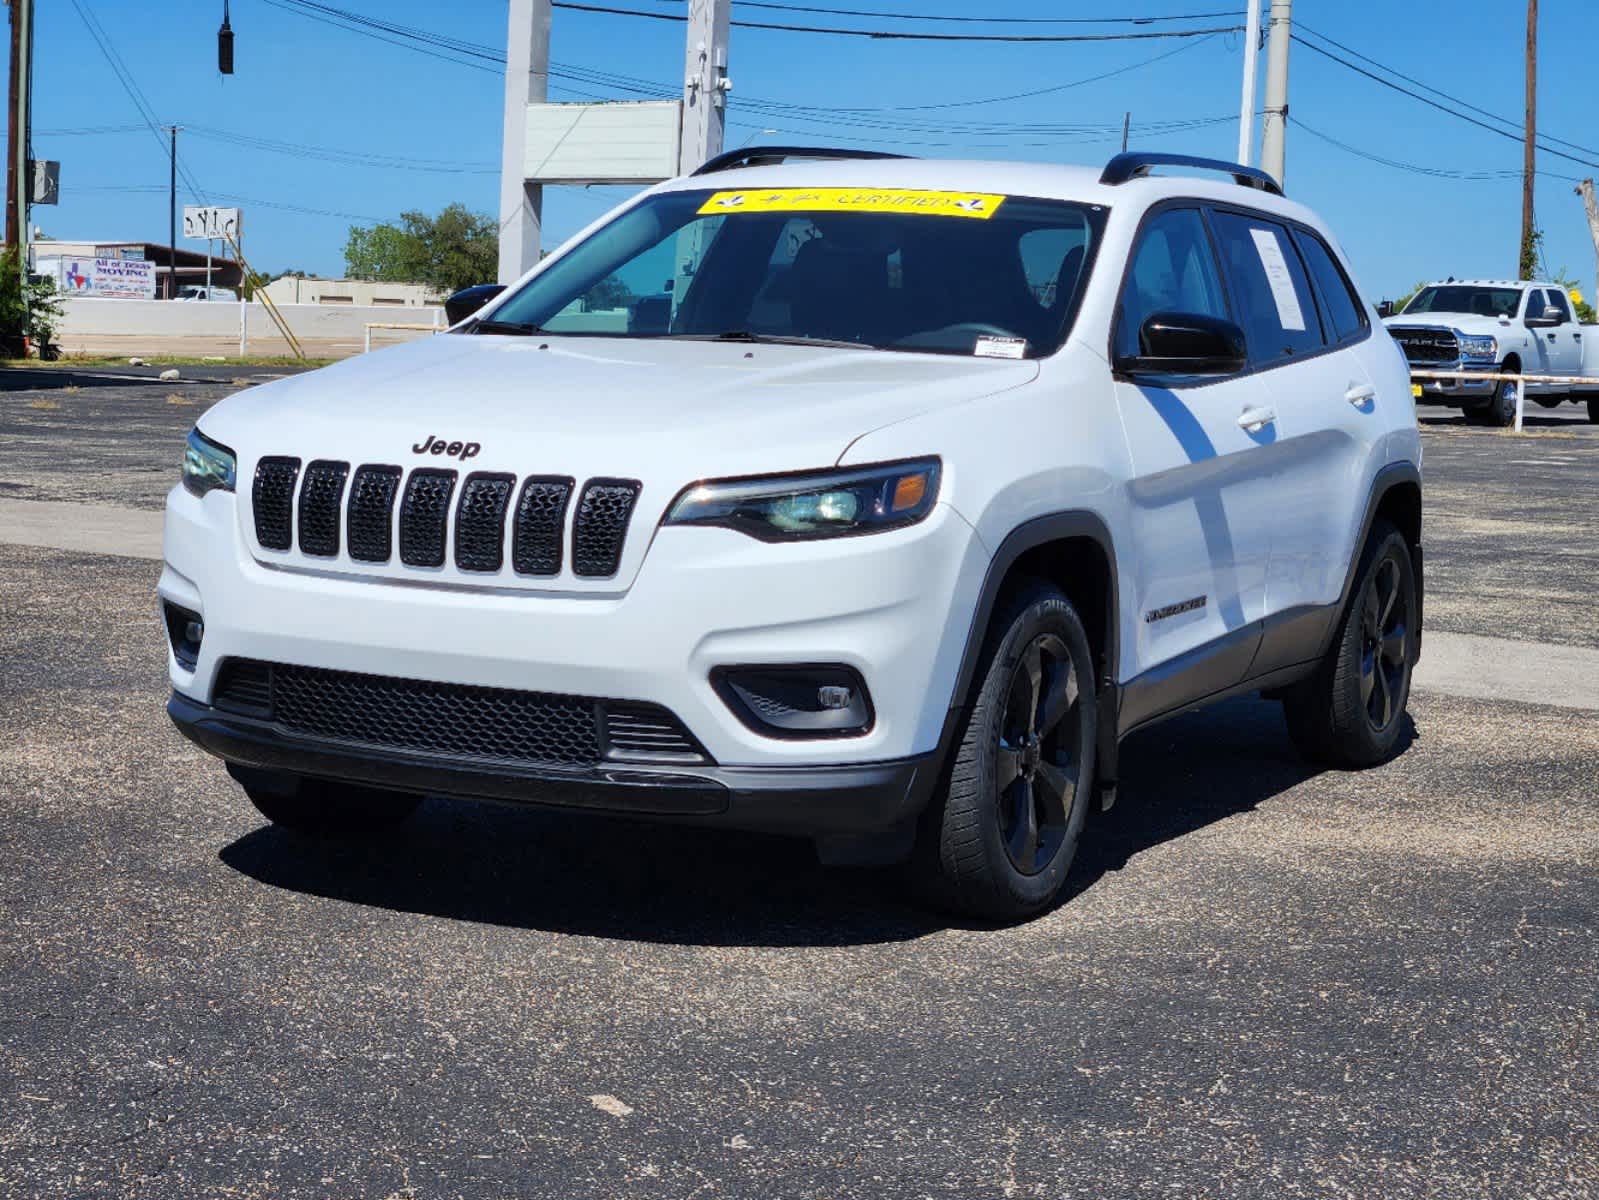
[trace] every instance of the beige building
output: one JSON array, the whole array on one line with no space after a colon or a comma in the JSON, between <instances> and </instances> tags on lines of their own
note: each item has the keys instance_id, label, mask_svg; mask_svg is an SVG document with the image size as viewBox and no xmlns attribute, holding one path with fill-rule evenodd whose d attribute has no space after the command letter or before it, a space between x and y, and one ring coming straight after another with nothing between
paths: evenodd
<instances>
[{"instance_id":1,"label":"beige building","mask_svg":"<svg viewBox=\"0 0 1599 1200\"><path fill-rule=\"evenodd\" d=\"M416 283L289 277L285 276L272 281L264 290L275 304L309 304L363 307L417 307L440 304L444 297L428 285Z\"/></svg>"}]
</instances>

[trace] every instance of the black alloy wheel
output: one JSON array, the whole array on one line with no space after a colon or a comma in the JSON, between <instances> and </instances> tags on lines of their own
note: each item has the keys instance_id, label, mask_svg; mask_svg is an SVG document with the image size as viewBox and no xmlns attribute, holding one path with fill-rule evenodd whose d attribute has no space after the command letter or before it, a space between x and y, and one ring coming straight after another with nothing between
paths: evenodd
<instances>
[{"instance_id":1,"label":"black alloy wheel","mask_svg":"<svg viewBox=\"0 0 1599 1200\"><path fill-rule=\"evenodd\" d=\"M1361 696L1371 728L1380 735L1386 732L1401 713L1409 666L1409 632L1406 620L1408 605L1402 602L1403 580L1399 563L1390 557L1379 561L1370 577L1362 601L1362 650L1360 662L1360 680Z\"/></svg>"},{"instance_id":2,"label":"black alloy wheel","mask_svg":"<svg viewBox=\"0 0 1599 1200\"><path fill-rule=\"evenodd\" d=\"M1035 875L1051 863L1065 842L1080 779L1081 751L1077 706L1080 701L1080 687L1069 648L1059 635L1044 632L1033 639L1016 662L1006 693L1005 708L999 731L995 770L1001 838L1010 863L1023 875Z\"/></svg>"}]
</instances>

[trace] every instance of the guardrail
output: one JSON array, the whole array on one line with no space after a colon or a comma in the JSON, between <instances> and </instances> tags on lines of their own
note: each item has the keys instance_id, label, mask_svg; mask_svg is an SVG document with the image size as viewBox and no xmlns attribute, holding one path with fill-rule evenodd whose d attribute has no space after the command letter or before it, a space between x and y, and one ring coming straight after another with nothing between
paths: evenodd
<instances>
[{"instance_id":1,"label":"guardrail","mask_svg":"<svg viewBox=\"0 0 1599 1200\"><path fill-rule=\"evenodd\" d=\"M1599 378L1593 377L1528 374L1515 374L1500 372L1411 370L1411 379L1449 379L1498 382L1508 381L1523 385L1530 383L1568 384L1585 385L1599 389ZM1518 386L1516 392L1516 410L1513 430L1518 433L1522 432L1525 400L1525 386Z\"/></svg>"},{"instance_id":2,"label":"guardrail","mask_svg":"<svg viewBox=\"0 0 1599 1200\"><path fill-rule=\"evenodd\" d=\"M389 329L423 331L433 333L442 332L442 326L435 324L430 325L386 322L370 322L365 324L365 352L370 352L372 348L372 330L377 329Z\"/></svg>"}]
</instances>

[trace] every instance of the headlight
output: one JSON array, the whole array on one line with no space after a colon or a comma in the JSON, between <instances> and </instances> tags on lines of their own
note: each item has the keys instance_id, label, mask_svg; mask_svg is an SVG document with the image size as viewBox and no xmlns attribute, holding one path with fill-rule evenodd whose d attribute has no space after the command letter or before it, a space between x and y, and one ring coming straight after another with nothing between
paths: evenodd
<instances>
[{"instance_id":1,"label":"headlight","mask_svg":"<svg viewBox=\"0 0 1599 1200\"><path fill-rule=\"evenodd\" d=\"M1497 340L1491 336L1460 336L1459 341L1462 356L1466 358L1497 360Z\"/></svg>"},{"instance_id":2,"label":"headlight","mask_svg":"<svg viewBox=\"0 0 1599 1200\"><path fill-rule=\"evenodd\" d=\"M926 517L936 502L940 472L939 459L924 459L858 468L812 472L792 476L704 482L686 489L668 511L664 524L722 526L765 541L798 540L877 532L913 524Z\"/></svg>"},{"instance_id":3,"label":"headlight","mask_svg":"<svg viewBox=\"0 0 1599 1200\"><path fill-rule=\"evenodd\" d=\"M182 482L185 488L199 497L212 490L219 489L231 492L236 488L236 456L232 450L207 438L195 428L189 432L182 468Z\"/></svg>"}]
</instances>

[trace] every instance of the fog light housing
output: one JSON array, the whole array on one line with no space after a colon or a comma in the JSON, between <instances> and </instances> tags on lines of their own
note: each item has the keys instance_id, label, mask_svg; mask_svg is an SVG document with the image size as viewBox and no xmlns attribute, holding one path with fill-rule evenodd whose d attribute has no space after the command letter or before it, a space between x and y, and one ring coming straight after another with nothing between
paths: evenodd
<instances>
[{"instance_id":1,"label":"fog light housing","mask_svg":"<svg viewBox=\"0 0 1599 1200\"><path fill-rule=\"evenodd\" d=\"M711 674L712 687L744 725L762 736L785 738L829 738L862 736L871 730L875 718L869 693L862 677L854 668L839 664L720 667Z\"/></svg>"},{"instance_id":2,"label":"fog light housing","mask_svg":"<svg viewBox=\"0 0 1599 1200\"><path fill-rule=\"evenodd\" d=\"M187 670L193 670L196 665L204 632L203 619L200 614L171 603L163 601L163 615L172 651L179 664Z\"/></svg>"}]
</instances>

